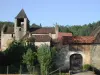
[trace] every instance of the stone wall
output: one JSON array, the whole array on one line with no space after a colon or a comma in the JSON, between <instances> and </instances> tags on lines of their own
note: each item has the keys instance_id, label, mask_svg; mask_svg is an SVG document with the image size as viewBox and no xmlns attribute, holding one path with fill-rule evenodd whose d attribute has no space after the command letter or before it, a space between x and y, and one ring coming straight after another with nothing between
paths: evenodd
<instances>
[{"instance_id":1,"label":"stone wall","mask_svg":"<svg viewBox=\"0 0 100 75\"><path fill-rule=\"evenodd\" d=\"M65 69L69 70L70 68L70 56L74 54L80 54L82 56L83 62L82 60L82 65L88 64L92 64L90 62L91 59L90 56L91 50L90 50L92 46L93 45L85 44L77 44L79 45L75 44L73 45L67 45L63 47L59 50L55 59L56 66L59 68L60 67L62 67L62 70L66 70Z\"/></svg>"},{"instance_id":2,"label":"stone wall","mask_svg":"<svg viewBox=\"0 0 100 75\"><path fill-rule=\"evenodd\" d=\"M91 58L92 56L91 61L92 63L91 64L98 69L100 69L100 44L95 44L92 46L91 53Z\"/></svg>"},{"instance_id":3,"label":"stone wall","mask_svg":"<svg viewBox=\"0 0 100 75\"><path fill-rule=\"evenodd\" d=\"M98 69L100 70L100 26L99 26L90 34L95 37L94 43L96 43L92 45L91 50L91 62L92 66L93 66Z\"/></svg>"},{"instance_id":4,"label":"stone wall","mask_svg":"<svg viewBox=\"0 0 100 75\"><path fill-rule=\"evenodd\" d=\"M12 35L14 34L2 34L1 37L1 49L4 50L6 49L13 40L13 39Z\"/></svg>"},{"instance_id":5,"label":"stone wall","mask_svg":"<svg viewBox=\"0 0 100 75\"><path fill-rule=\"evenodd\" d=\"M49 46L50 46L50 42L49 41L47 42L35 42L35 46L39 47L40 46L43 44L45 44Z\"/></svg>"},{"instance_id":6,"label":"stone wall","mask_svg":"<svg viewBox=\"0 0 100 75\"><path fill-rule=\"evenodd\" d=\"M69 64L69 53L68 55L69 49L69 45L67 45L61 48L62 49L57 50L57 52L55 56L54 60L53 64L54 63L56 68L60 68L60 66L62 70L69 70L70 65Z\"/></svg>"},{"instance_id":7,"label":"stone wall","mask_svg":"<svg viewBox=\"0 0 100 75\"><path fill-rule=\"evenodd\" d=\"M77 45L70 45L69 49L70 51L70 52L78 54L81 54L83 58L83 65L86 64L90 64L90 58L91 60L90 55L91 50L90 52L91 46L90 44L77 44L79 45L75 44Z\"/></svg>"}]
</instances>

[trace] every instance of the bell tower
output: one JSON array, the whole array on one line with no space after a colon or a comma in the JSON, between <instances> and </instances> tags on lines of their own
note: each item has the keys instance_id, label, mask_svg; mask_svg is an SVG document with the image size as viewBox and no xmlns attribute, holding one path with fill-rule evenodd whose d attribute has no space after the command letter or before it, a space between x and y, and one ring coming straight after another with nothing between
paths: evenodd
<instances>
[{"instance_id":1,"label":"bell tower","mask_svg":"<svg viewBox=\"0 0 100 75\"><path fill-rule=\"evenodd\" d=\"M26 14L23 9L19 12L19 13L15 18L14 32L15 34L15 40L19 40L26 34L29 29L29 21Z\"/></svg>"}]
</instances>

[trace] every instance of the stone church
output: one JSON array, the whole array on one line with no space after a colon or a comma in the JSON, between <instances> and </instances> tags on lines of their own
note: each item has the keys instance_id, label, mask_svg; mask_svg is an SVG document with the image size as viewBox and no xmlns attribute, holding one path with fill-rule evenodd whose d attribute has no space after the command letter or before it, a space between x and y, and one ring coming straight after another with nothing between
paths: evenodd
<instances>
[{"instance_id":1,"label":"stone church","mask_svg":"<svg viewBox=\"0 0 100 75\"><path fill-rule=\"evenodd\" d=\"M15 22L14 27L5 26L5 24L3 27L1 31L1 50L5 50L13 40L18 40L27 38L31 38L30 37L35 39L35 44L36 46L40 46L40 45L45 43L46 44L50 46L51 42L51 39L57 39L58 31L57 25L56 27L53 27L49 28L51 27L36 28L30 28L29 24L29 20L26 14L23 9L19 12L19 13L15 18Z\"/></svg>"},{"instance_id":2,"label":"stone church","mask_svg":"<svg viewBox=\"0 0 100 75\"><path fill-rule=\"evenodd\" d=\"M59 49L58 57L55 62L57 67L63 67L64 70L64 68L71 69L78 69L82 67L83 65L87 64L91 64L95 66L96 68L100 69L100 57L99 59L100 55L100 42L99 38L100 32L100 27L95 30L90 36L73 36L72 33L67 33L59 32L59 28L58 26L52 27L45 27L37 28L31 27L29 26L29 22L30 22L26 14L23 9L19 12L19 13L15 18L14 27L10 27L6 25L4 25L1 31L1 50L3 51L8 47L10 43L14 40L29 39L32 43L32 39L34 38L35 44L35 46L39 47L42 44L46 44L50 46L52 45L56 45L61 46L60 51Z\"/></svg>"}]
</instances>

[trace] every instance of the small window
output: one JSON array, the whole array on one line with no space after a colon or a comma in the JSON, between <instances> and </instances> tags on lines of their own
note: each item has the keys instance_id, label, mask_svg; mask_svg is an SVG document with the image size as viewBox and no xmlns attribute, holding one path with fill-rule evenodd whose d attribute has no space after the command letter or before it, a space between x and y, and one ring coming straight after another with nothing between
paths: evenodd
<instances>
[{"instance_id":1,"label":"small window","mask_svg":"<svg viewBox=\"0 0 100 75\"><path fill-rule=\"evenodd\" d=\"M19 31L21 31L21 28L19 28Z\"/></svg>"}]
</instances>

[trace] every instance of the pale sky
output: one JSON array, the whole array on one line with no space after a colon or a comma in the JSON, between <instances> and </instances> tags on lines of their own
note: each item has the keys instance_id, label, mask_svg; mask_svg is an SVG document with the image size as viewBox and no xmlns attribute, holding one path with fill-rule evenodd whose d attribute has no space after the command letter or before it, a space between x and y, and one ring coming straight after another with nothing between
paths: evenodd
<instances>
[{"instance_id":1,"label":"pale sky","mask_svg":"<svg viewBox=\"0 0 100 75\"><path fill-rule=\"evenodd\" d=\"M56 22L61 25L78 25L82 24L81 25L90 23L95 22L100 20L100 0L0 0L0 21L10 21L14 22L14 20L17 15L22 8L24 9L29 19L31 24L33 23L40 24L40 23L44 26L54 26L52 25L56 23Z\"/></svg>"}]
</instances>

